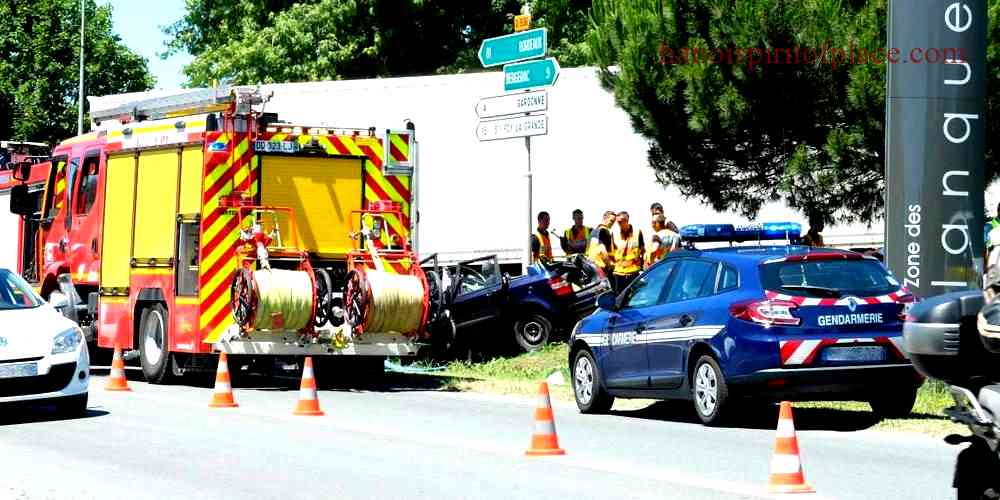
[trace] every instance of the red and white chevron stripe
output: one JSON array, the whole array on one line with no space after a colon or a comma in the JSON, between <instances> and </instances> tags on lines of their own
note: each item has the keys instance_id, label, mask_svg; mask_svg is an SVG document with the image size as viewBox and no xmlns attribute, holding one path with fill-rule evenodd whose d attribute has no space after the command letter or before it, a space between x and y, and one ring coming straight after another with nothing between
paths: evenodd
<instances>
[{"instance_id":1,"label":"red and white chevron stripe","mask_svg":"<svg viewBox=\"0 0 1000 500\"><path fill-rule=\"evenodd\" d=\"M885 347L892 358L898 361L908 359L902 348L902 336L878 336L876 337L834 338L786 340L779 342L780 354L781 361L783 366L807 366L811 365L822 348L827 346L839 344L864 345L880 345Z\"/></svg>"},{"instance_id":2,"label":"red and white chevron stripe","mask_svg":"<svg viewBox=\"0 0 1000 500\"><path fill-rule=\"evenodd\" d=\"M870 304L909 302L912 301L913 296L904 287L899 290L888 294L875 297L855 297L849 296L838 298L819 298L788 295L768 290L764 292L769 300L781 300L788 301L800 306L847 306L851 298Z\"/></svg>"}]
</instances>

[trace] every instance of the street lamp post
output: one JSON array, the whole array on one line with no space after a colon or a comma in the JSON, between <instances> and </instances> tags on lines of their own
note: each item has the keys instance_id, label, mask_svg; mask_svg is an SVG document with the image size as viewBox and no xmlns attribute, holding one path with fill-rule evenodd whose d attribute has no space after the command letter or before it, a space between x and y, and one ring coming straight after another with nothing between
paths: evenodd
<instances>
[{"instance_id":1,"label":"street lamp post","mask_svg":"<svg viewBox=\"0 0 1000 500\"><path fill-rule=\"evenodd\" d=\"M80 0L80 45L79 68L78 104L78 135L82 135L83 131L83 111L84 107L83 103L84 95L84 49L85 5L85 0Z\"/></svg>"}]
</instances>

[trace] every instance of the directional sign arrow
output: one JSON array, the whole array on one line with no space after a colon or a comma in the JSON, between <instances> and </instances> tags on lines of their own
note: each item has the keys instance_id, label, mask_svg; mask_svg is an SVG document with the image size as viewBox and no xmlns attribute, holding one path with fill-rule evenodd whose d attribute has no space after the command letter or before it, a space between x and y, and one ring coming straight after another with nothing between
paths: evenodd
<instances>
[{"instance_id":1,"label":"directional sign arrow","mask_svg":"<svg viewBox=\"0 0 1000 500\"><path fill-rule=\"evenodd\" d=\"M541 57L545 56L547 45L547 28L539 28L483 40L478 55L483 67L492 67L514 62Z\"/></svg>"},{"instance_id":2,"label":"directional sign arrow","mask_svg":"<svg viewBox=\"0 0 1000 500\"><path fill-rule=\"evenodd\" d=\"M479 118L486 118L542 111L547 110L547 92L543 90L490 97L480 99L476 107L476 113Z\"/></svg>"},{"instance_id":3,"label":"directional sign arrow","mask_svg":"<svg viewBox=\"0 0 1000 500\"><path fill-rule=\"evenodd\" d=\"M559 73L560 68L556 59L550 57L545 59L504 65L504 91L512 91L535 87L549 86L555 83Z\"/></svg>"}]
</instances>

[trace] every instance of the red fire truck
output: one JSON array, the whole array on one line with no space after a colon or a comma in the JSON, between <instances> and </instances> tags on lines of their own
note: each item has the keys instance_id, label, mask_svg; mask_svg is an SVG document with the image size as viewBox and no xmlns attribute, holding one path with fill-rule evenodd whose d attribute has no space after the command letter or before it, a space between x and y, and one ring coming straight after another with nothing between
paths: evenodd
<instances>
[{"instance_id":1,"label":"red fire truck","mask_svg":"<svg viewBox=\"0 0 1000 500\"><path fill-rule=\"evenodd\" d=\"M38 250L39 284L42 296L68 302L67 312L101 348L122 347L128 359L138 357L146 378L154 382L211 366L212 352L228 352L238 359L312 355L320 362L339 356L354 356L380 366L384 356L412 356L429 336L429 326L439 314L429 297L435 296L437 283L422 272L411 247L417 144L413 125L397 130L314 127L280 122L275 114L259 112L266 99L251 88L196 89L168 97L132 100L113 109L91 110L95 131L65 141L54 148L43 198ZM14 192L11 211L30 218L32 210L30 198Z\"/></svg>"}]
</instances>

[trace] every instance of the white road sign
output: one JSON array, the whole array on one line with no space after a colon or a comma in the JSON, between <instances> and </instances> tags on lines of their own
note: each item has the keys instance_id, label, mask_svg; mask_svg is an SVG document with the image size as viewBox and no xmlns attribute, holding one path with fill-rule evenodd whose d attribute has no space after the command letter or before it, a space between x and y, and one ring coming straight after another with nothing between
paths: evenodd
<instances>
[{"instance_id":1,"label":"white road sign","mask_svg":"<svg viewBox=\"0 0 1000 500\"><path fill-rule=\"evenodd\" d=\"M547 110L547 90L530 92L516 93L480 99L476 107L476 113L479 118L487 118L542 111Z\"/></svg>"},{"instance_id":2,"label":"white road sign","mask_svg":"<svg viewBox=\"0 0 1000 500\"><path fill-rule=\"evenodd\" d=\"M488 120L480 121L477 127L476 132L477 136L480 141L488 141L540 135L547 134L547 115L532 115L530 116L515 117L493 120Z\"/></svg>"}]
</instances>

